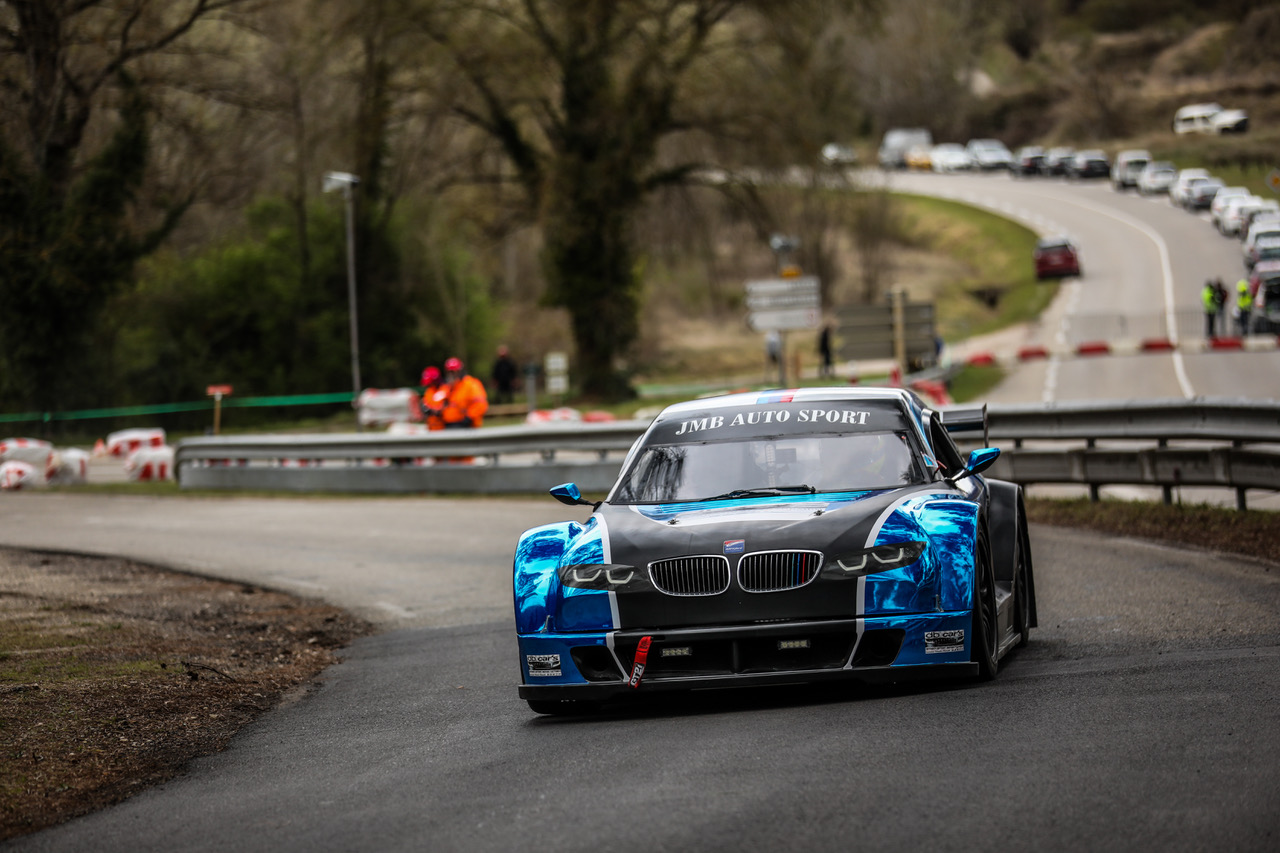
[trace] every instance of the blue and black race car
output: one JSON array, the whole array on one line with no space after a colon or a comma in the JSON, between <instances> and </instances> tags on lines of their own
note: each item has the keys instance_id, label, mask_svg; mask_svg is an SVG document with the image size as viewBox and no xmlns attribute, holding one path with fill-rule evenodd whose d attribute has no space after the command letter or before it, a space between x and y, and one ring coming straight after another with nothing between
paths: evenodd
<instances>
[{"instance_id":1,"label":"blue and black race car","mask_svg":"<svg viewBox=\"0 0 1280 853\"><path fill-rule=\"evenodd\" d=\"M603 502L587 502L573 483L550 490L564 504L595 506L587 522L567 521L526 530L519 541L514 560L514 601L522 680L518 694L538 713L573 713L596 703L651 691L837 680L892 681L938 676L994 678L1001 659L1015 646L1025 645L1036 618L1031 552L1021 486L980 476L1000 452L984 445L963 459L949 433L970 430L985 439L985 408L932 411L913 392L897 389L816 388L722 396L673 405L662 412L628 452L618 480Z\"/></svg>"}]
</instances>

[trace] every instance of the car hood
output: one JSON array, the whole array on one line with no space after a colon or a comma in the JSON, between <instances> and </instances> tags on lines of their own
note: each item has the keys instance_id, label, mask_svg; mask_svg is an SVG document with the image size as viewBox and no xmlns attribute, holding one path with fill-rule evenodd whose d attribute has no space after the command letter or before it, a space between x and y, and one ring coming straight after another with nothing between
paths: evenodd
<instances>
[{"instance_id":1,"label":"car hood","mask_svg":"<svg viewBox=\"0 0 1280 853\"><path fill-rule=\"evenodd\" d=\"M673 556L702 555L781 550L805 550L858 549L867 547L897 505L938 488L934 485L885 490L652 505L603 506L600 513L610 554L609 562L638 565Z\"/></svg>"}]
</instances>

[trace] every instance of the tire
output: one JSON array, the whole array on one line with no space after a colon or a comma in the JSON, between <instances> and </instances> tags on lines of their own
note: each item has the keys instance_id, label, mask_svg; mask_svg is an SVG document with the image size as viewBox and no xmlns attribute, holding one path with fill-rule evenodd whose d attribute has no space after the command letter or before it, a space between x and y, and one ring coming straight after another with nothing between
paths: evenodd
<instances>
[{"instance_id":1,"label":"tire","mask_svg":"<svg viewBox=\"0 0 1280 853\"><path fill-rule=\"evenodd\" d=\"M972 659L980 667L976 678L980 681L990 681L995 678L998 670L997 652L998 636L998 620L996 609L994 571L988 543L984 535L979 539L975 555L975 577L971 627L972 641Z\"/></svg>"},{"instance_id":2,"label":"tire","mask_svg":"<svg viewBox=\"0 0 1280 853\"><path fill-rule=\"evenodd\" d=\"M531 711L537 714L555 716L568 716L586 714L591 712L597 707L596 703L579 700L536 700L530 699L526 701Z\"/></svg>"},{"instance_id":3,"label":"tire","mask_svg":"<svg viewBox=\"0 0 1280 853\"><path fill-rule=\"evenodd\" d=\"M1025 558L1023 545L1025 540L1020 529L1018 536L1015 553L1015 631L1018 635L1017 648L1027 647L1030 637L1030 587L1029 574Z\"/></svg>"}]
</instances>

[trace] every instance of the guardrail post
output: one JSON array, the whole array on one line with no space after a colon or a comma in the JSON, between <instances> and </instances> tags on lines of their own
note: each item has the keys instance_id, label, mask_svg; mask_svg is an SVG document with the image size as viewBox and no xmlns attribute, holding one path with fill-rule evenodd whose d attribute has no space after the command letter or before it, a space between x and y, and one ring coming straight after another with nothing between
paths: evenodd
<instances>
[{"instance_id":1,"label":"guardrail post","mask_svg":"<svg viewBox=\"0 0 1280 853\"><path fill-rule=\"evenodd\" d=\"M1238 511L1247 511L1246 487L1236 487L1236 507ZM1232 442L1232 448L1239 448L1243 446L1244 442L1236 440Z\"/></svg>"},{"instance_id":2,"label":"guardrail post","mask_svg":"<svg viewBox=\"0 0 1280 853\"><path fill-rule=\"evenodd\" d=\"M1096 503L1100 501L1100 485L1092 482L1089 485L1089 494L1091 502ZM1086 440L1086 447L1093 450L1096 446L1096 439L1090 438Z\"/></svg>"},{"instance_id":3,"label":"guardrail post","mask_svg":"<svg viewBox=\"0 0 1280 853\"><path fill-rule=\"evenodd\" d=\"M1167 506L1172 505L1173 499L1173 486L1165 484L1161 487L1163 504ZM1164 448L1168 447L1168 441L1165 439L1158 439L1158 448ZM1175 477L1180 472L1175 472Z\"/></svg>"}]
</instances>

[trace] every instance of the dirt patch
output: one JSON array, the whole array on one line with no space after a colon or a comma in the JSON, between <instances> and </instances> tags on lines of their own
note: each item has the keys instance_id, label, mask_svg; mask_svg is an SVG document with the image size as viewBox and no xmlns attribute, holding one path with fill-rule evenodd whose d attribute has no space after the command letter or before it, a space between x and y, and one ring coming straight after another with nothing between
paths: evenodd
<instances>
[{"instance_id":1,"label":"dirt patch","mask_svg":"<svg viewBox=\"0 0 1280 853\"><path fill-rule=\"evenodd\" d=\"M338 661L337 650L373 627L330 605L252 586L207 579L115 559L29 553L0 549L0 840L24 834L115 803L179 773L192 758L221 750L239 729L295 691L303 689L326 667Z\"/></svg>"}]
</instances>

